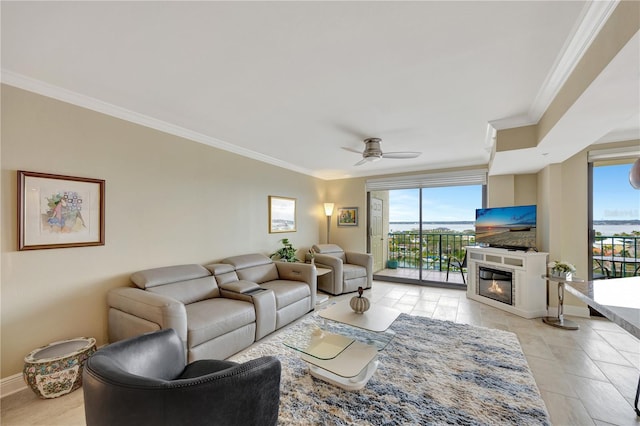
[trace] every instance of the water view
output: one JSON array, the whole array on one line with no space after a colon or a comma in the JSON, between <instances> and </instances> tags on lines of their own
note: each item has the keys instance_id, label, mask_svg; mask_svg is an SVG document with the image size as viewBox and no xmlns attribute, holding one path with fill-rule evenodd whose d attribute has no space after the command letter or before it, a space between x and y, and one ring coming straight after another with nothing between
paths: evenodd
<instances>
[{"instance_id":1,"label":"water view","mask_svg":"<svg viewBox=\"0 0 640 426\"><path fill-rule=\"evenodd\" d=\"M633 231L640 232L640 221L630 221L629 223L621 224L616 221L611 222L607 221L597 221L594 225L595 231L607 236L620 235L624 233L631 235ZM423 222L423 231L436 230L441 231L447 229L454 232L461 233L475 233L474 222L454 221L456 222ZM418 222L389 222L389 233L409 231L417 231L419 227Z\"/></svg>"}]
</instances>

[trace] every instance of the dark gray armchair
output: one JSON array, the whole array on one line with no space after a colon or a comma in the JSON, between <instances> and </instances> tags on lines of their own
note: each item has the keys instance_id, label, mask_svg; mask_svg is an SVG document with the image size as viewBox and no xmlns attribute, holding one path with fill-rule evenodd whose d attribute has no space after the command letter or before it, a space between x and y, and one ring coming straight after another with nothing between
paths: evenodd
<instances>
[{"instance_id":1,"label":"dark gray armchair","mask_svg":"<svg viewBox=\"0 0 640 426\"><path fill-rule=\"evenodd\" d=\"M276 425L278 419L281 364L275 357L262 357L242 364L220 360L199 360L187 365L184 346L174 329L165 329L114 343L99 350L86 361L83 373L83 386L86 422L88 426L106 425Z\"/></svg>"}]
</instances>

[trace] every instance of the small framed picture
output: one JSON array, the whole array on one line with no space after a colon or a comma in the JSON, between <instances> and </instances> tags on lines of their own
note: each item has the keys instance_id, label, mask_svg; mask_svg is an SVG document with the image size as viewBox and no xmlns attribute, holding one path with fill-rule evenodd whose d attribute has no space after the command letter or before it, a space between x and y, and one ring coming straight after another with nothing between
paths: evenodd
<instances>
[{"instance_id":1,"label":"small framed picture","mask_svg":"<svg viewBox=\"0 0 640 426\"><path fill-rule=\"evenodd\" d=\"M105 245L104 210L105 180L75 177L24 171L18 171L18 250L27 250Z\"/></svg>"},{"instance_id":2,"label":"small framed picture","mask_svg":"<svg viewBox=\"0 0 640 426\"><path fill-rule=\"evenodd\" d=\"M273 196L269 196L269 233L273 233L296 232L296 199L292 198Z\"/></svg>"},{"instance_id":3,"label":"small framed picture","mask_svg":"<svg viewBox=\"0 0 640 426\"><path fill-rule=\"evenodd\" d=\"M346 207L344 208L338 208L337 215L337 226L358 226L358 207Z\"/></svg>"}]
</instances>

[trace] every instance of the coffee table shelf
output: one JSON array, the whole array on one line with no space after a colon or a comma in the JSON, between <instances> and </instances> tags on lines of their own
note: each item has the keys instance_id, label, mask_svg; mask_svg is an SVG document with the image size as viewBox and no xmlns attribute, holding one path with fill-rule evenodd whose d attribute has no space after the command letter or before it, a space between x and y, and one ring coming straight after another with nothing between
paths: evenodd
<instances>
[{"instance_id":1,"label":"coffee table shelf","mask_svg":"<svg viewBox=\"0 0 640 426\"><path fill-rule=\"evenodd\" d=\"M378 352L386 348L396 334L389 328L399 315L400 311L379 306L361 314L353 313L347 301L337 303L317 313L313 316L314 321L309 327L291 336L284 344L289 347L302 353L301 358L309 364L309 371L312 376L347 390L357 390L363 388L379 366Z\"/></svg>"}]
</instances>

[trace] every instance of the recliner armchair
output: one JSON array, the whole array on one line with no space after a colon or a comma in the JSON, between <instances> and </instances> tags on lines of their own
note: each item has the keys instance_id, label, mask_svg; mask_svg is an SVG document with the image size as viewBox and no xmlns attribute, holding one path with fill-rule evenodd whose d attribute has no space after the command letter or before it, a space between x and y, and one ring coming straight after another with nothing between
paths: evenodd
<instances>
[{"instance_id":1,"label":"recliner armchair","mask_svg":"<svg viewBox=\"0 0 640 426\"><path fill-rule=\"evenodd\" d=\"M177 333L172 328L149 333L111 344L97 351L86 361L83 372L83 387L86 422L88 426L129 425L275 425L278 419L281 367L280 360L271 356L262 357L242 364L219 360L200 360L186 365L185 349Z\"/></svg>"},{"instance_id":2,"label":"recliner armchair","mask_svg":"<svg viewBox=\"0 0 640 426\"><path fill-rule=\"evenodd\" d=\"M317 267L321 267L332 269L333 273L318 278L318 288L325 292L335 295L357 291L358 287L371 288L373 279L373 255L366 253L344 251L340 246L333 244L320 244L312 246L315 253L314 261ZM310 255L307 253L307 260L310 260Z\"/></svg>"}]
</instances>

